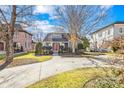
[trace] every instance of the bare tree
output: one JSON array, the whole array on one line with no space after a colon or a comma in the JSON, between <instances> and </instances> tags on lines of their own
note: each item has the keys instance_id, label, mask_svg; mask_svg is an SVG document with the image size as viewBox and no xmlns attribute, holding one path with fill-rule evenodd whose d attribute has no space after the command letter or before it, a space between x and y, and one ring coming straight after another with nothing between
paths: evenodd
<instances>
[{"instance_id":1,"label":"bare tree","mask_svg":"<svg viewBox=\"0 0 124 93\"><path fill-rule=\"evenodd\" d=\"M74 5L71 5L67 6L61 6L56 8L56 15L60 16L57 18L59 18L58 21L59 21L58 24L62 26L68 31L70 35L70 39L72 47L72 52L75 53L75 49L77 48L77 42L79 38L79 37L81 34L85 35L89 33L90 33L90 31L94 30L102 21L106 16L107 12L106 14L107 9L106 11L99 6L92 6L82 5L78 6L80 5L75 6L77 5L72 6Z\"/></svg>"},{"instance_id":2,"label":"bare tree","mask_svg":"<svg viewBox=\"0 0 124 93\"><path fill-rule=\"evenodd\" d=\"M37 33L33 33L33 37L34 41L38 42L42 42L43 40L43 32L39 32Z\"/></svg>"},{"instance_id":3,"label":"bare tree","mask_svg":"<svg viewBox=\"0 0 124 93\"><path fill-rule=\"evenodd\" d=\"M17 25L17 24L22 25L31 25L28 23L31 23L31 19L33 8L32 6L19 6L13 5L11 6L0 6L0 29L1 33L4 33L1 36L2 40L3 38L5 42L6 47L5 45L6 55L6 62L12 62L13 60L14 51L13 44L13 39L14 33L17 28L16 29Z\"/></svg>"},{"instance_id":4,"label":"bare tree","mask_svg":"<svg viewBox=\"0 0 124 93\"><path fill-rule=\"evenodd\" d=\"M35 32L31 34L33 34L33 40L37 42L42 42L43 40L43 33L42 29L38 29L36 25L35 28Z\"/></svg>"},{"instance_id":5,"label":"bare tree","mask_svg":"<svg viewBox=\"0 0 124 93\"><path fill-rule=\"evenodd\" d=\"M124 53L124 36L119 36L121 37L117 37L112 40L111 43L109 43L114 49L115 47L115 52L118 51L120 53Z\"/></svg>"}]
</instances>

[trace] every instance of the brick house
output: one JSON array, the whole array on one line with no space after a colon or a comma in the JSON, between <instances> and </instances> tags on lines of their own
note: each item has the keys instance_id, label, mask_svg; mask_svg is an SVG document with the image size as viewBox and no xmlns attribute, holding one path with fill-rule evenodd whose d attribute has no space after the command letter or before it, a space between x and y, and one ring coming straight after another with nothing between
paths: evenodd
<instances>
[{"instance_id":1,"label":"brick house","mask_svg":"<svg viewBox=\"0 0 124 93\"><path fill-rule=\"evenodd\" d=\"M15 50L21 49L22 50L25 52L32 50L32 34L26 31L20 26L18 25L17 29L15 30L13 39L14 43L14 45L13 46ZM2 40L0 40L0 51L5 51L5 42Z\"/></svg>"}]
</instances>

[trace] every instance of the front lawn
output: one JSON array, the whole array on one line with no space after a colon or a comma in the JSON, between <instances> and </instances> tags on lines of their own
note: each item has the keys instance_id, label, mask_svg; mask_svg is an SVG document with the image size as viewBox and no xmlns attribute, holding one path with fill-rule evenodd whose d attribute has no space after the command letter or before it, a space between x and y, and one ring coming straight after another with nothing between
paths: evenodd
<instances>
[{"instance_id":1,"label":"front lawn","mask_svg":"<svg viewBox=\"0 0 124 93\"><path fill-rule=\"evenodd\" d=\"M36 83L29 86L27 87L30 88L80 88L84 87L84 84L88 81L93 79L94 78L107 76L105 75L109 74L109 76L113 76L113 73L111 69L107 68L106 67L107 72L102 68L83 68L81 69L74 70L66 72L65 72L61 74L56 75L45 79L37 82ZM100 87L112 87L104 84L101 86L97 86Z\"/></svg>"},{"instance_id":2,"label":"front lawn","mask_svg":"<svg viewBox=\"0 0 124 93\"><path fill-rule=\"evenodd\" d=\"M35 56L34 53L27 53L23 54L15 55L13 62L12 62L6 67L11 67L23 65L35 63L42 62L52 59L52 56ZM5 63L4 59L2 59L1 61L0 59L0 63L1 65Z\"/></svg>"},{"instance_id":3,"label":"front lawn","mask_svg":"<svg viewBox=\"0 0 124 93\"><path fill-rule=\"evenodd\" d=\"M5 56L4 54L0 54L0 60L1 60L6 57Z\"/></svg>"},{"instance_id":4,"label":"front lawn","mask_svg":"<svg viewBox=\"0 0 124 93\"><path fill-rule=\"evenodd\" d=\"M35 56L35 54L33 53L28 53L28 54L16 57L13 59L34 59L38 62L41 62L46 61L52 59L52 56Z\"/></svg>"}]
</instances>

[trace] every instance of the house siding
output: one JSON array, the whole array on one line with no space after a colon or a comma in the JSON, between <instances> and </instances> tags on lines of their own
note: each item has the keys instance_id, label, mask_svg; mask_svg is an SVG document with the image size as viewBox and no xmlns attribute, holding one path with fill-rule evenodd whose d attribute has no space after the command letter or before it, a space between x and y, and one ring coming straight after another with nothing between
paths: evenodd
<instances>
[{"instance_id":1,"label":"house siding","mask_svg":"<svg viewBox=\"0 0 124 93\"><path fill-rule=\"evenodd\" d=\"M114 24L113 24L109 26L107 26L107 27L102 29L98 31L93 33L92 35L91 33L90 46L91 50L96 50L102 48L100 49L104 48L102 46L104 42L113 40L114 38L124 35L124 23L120 24L121 23L117 24L116 23ZM122 33L120 33L119 29L122 28ZM103 35L100 35L101 34Z\"/></svg>"},{"instance_id":2,"label":"house siding","mask_svg":"<svg viewBox=\"0 0 124 93\"><path fill-rule=\"evenodd\" d=\"M23 48L24 52L31 51L32 49L32 35L27 33L28 32L20 31L15 31L14 33L13 42L19 43ZM0 41L0 42L4 42L4 52L5 50L5 42L1 40Z\"/></svg>"},{"instance_id":3,"label":"house siding","mask_svg":"<svg viewBox=\"0 0 124 93\"><path fill-rule=\"evenodd\" d=\"M116 37L124 35L124 24L115 24L114 27L114 37ZM122 33L120 33L119 29L122 28Z\"/></svg>"}]
</instances>

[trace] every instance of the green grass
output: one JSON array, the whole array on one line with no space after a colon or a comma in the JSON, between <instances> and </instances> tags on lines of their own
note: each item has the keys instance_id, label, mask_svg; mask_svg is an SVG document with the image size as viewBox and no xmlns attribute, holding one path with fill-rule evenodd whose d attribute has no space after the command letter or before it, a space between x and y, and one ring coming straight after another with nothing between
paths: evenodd
<instances>
[{"instance_id":1,"label":"green grass","mask_svg":"<svg viewBox=\"0 0 124 93\"><path fill-rule=\"evenodd\" d=\"M48 60L52 59L52 56L35 56L34 53L29 53L27 54L15 57L14 59L34 59L38 61L39 62L47 61Z\"/></svg>"},{"instance_id":2,"label":"green grass","mask_svg":"<svg viewBox=\"0 0 124 93\"><path fill-rule=\"evenodd\" d=\"M14 57L23 56L23 55L27 55L29 53L20 53L22 54L18 54L14 55ZM0 60L1 60L5 58L5 54L0 54Z\"/></svg>"},{"instance_id":3,"label":"green grass","mask_svg":"<svg viewBox=\"0 0 124 93\"><path fill-rule=\"evenodd\" d=\"M93 78L97 76L101 76L102 77L106 75L106 72L101 68L81 68L83 69L78 69L66 72L53 76L37 82L34 84L28 86L28 88L82 88L84 84L84 83ZM108 72L111 76L111 72L112 73L110 69L108 69Z\"/></svg>"},{"instance_id":4,"label":"green grass","mask_svg":"<svg viewBox=\"0 0 124 93\"><path fill-rule=\"evenodd\" d=\"M0 60L4 59L5 57L5 55L4 54L0 54Z\"/></svg>"},{"instance_id":5,"label":"green grass","mask_svg":"<svg viewBox=\"0 0 124 93\"><path fill-rule=\"evenodd\" d=\"M27 55L30 53L21 53L19 54L14 54L14 57L17 57Z\"/></svg>"}]
</instances>

